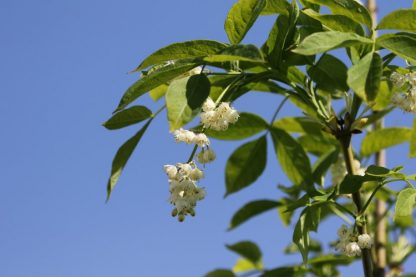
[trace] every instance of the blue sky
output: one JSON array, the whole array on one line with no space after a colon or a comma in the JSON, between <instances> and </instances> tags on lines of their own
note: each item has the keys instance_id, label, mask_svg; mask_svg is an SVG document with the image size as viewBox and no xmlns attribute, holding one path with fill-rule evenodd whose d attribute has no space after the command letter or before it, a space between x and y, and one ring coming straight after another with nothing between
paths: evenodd
<instances>
[{"instance_id":1,"label":"blue sky","mask_svg":"<svg viewBox=\"0 0 416 277\"><path fill-rule=\"evenodd\" d=\"M151 52L172 42L196 39L227 40L222 26L227 12L234 1L157 0L149 1L93 1L1 0L0 7L1 62L0 67L0 114L3 125L0 147L0 166L2 174L0 202L0 276L10 277L125 276L201 276L209 270L219 267L231 267L238 257L224 249L224 244L249 239L257 242L263 251L266 266L273 267L299 261L300 255L282 256L282 250L291 239L291 229L282 226L276 212L270 212L249 222L232 232L225 232L233 213L248 200L265 198L275 199L280 195L275 185L287 182L279 168L270 145L267 171L253 186L224 200L224 165L229 155L241 142L213 142L213 147L219 155L217 161L206 168L206 177L201 184L207 188L207 198L197 207L197 216L180 224L170 216L171 207L168 201L168 184L161 166L187 159L191 149L187 146L175 144L168 130L164 113L157 118L149 129L129 163L109 203L104 205L105 187L113 156L120 145L136 132L137 126L114 132L105 130L101 125L111 114L124 90L137 79L136 75L126 74ZM257 111L269 121L278 102L277 96L254 94L234 105L241 111ZM270 16L259 21L244 41L260 44L266 37L273 20ZM413 160L407 160L408 145L393 148L389 165L404 164L409 172L416 164ZM342 221L323 222L320 228L320 236L336 238L335 232ZM409 7L412 1L392 1L380 0L380 13L384 14L396 7ZM412 115L396 112L387 125L410 125ZM144 96L139 102L155 110L161 105ZM360 272L359 263L344 272ZM294 114L286 107L284 114Z\"/></svg>"}]
</instances>

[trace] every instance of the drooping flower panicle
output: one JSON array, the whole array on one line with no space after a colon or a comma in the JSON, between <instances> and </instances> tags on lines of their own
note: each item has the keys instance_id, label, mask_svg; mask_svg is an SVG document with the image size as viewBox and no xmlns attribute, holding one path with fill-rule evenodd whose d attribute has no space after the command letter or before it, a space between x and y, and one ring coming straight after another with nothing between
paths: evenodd
<instances>
[{"instance_id":1,"label":"drooping flower panicle","mask_svg":"<svg viewBox=\"0 0 416 277\"><path fill-rule=\"evenodd\" d=\"M353 256L357 256L361 255L362 249L369 249L373 246L373 241L369 234L361 234L361 235L354 233L353 229L349 228L345 225L342 225L338 231L338 236L339 238L335 248L343 254L351 257Z\"/></svg>"},{"instance_id":2,"label":"drooping flower panicle","mask_svg":"<svg viewBox=\"0 0 416 277\"><path fill-rule=\"evenodd\" d=\"M195 211L194 209L198 201L204 199L205 195L205 190L197 185L198 181L204 177L203 172L198 168L194 162L188 163L178 163L175 165L165 165L164 168L169 180L170 203L175 206L172 212L172 216L177 216L180 222L184 221L186 215L195 216Z\"/></svg>"},{"instance_id":3,"label":"drooping flower panicle","mask_svg":"<svg viewBox=\"0 0 416 277\"><path fill-rule=\"evenodd\" d=\"M412 72L404 74L405 75L395 72L390 75L390 79L393 84L399 91L392 96L391 100L392 104L407 112L416 113L416 72Z\"/></svg>"}]
</instances>

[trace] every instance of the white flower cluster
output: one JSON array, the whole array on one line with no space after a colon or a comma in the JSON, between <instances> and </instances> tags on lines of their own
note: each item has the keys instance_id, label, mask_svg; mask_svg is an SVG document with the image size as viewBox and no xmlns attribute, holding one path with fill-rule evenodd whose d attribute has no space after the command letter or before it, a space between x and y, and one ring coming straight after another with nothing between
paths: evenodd
<instances>
[{"instance_id":1,"label":"white flower cluster","mask_svg":"<svg viewBox=\"0 0 416 277\"><path fill-rule=\"evenodd\" d=\"M367 234L363 234L359 235L355 234L353 230L349 228L345 225L342 225L338 231L338 235L339 239L337 244L336 244L335 248L343 254L351 257L353 256L357 256L361 255L361 249L369 249L373 246L373 241L371 237Z\"/></svg>"},{"instance_id":2,"label":"white flower cluster","mask_svg":"<svg viewBox=\"0 0 416 277\"><path fill-rule=\"evenodd\" d=\"M183 222L186 215L195 216L195 211L194 209L198 201L204 199L205 195L205 190L197 185L197 182L204 177L203 171L199 170L193 161L189 163L179 163L175 165L165 165L164 169L169 179L170 203L176 207L172 211L172 216L177 216L179 221Z\"/></svg>"},{"instance_id":3,"label":"white flower cluster","mask_svg":"<svg viewBox=\"0 0 416 277\"><path fill-rule=\"evenodd\" d=\"M201 147L209 146L210 142L207 136L203 133L199 133L197 134L191 131L187 130L185 130L181 128L181 129L176 130L173 132L176 142L184 142L188 144L195 144Z\"/></svg>"},{"instance_id":4,"label":"white flower cluster","mask_svg":"<svg viewBox=\"0 0 416 277\"><path fill-rule=\"evenodd\" d=\"M340 183L348 173L344 159L342 155L340 155L337 161L333 164L331 168L332 182L333 185L336 185ZM361 167L361 162L355 159L353 161L353 166L354 170L356 173L356 175L364 176L365 175L365 171L366 169Z\"/></svg>"},{"instance_id":5,"label":"white flower cluster","mask_svg":"<svg viewBox=\"0 0 416 277\"><path fill-rule=\"evenodd\" d=\"M407 112L416 113L416 72L406 73L408 74L403 75L394 71L390 76L390 80L392 81L393 85L400 89L400 92L394 94L391 100L394 105Z\"/></svg>"},{"instance_id":6,"label":"white flower cluster","mask_svg":"<svg viewBox=\"0 0 416 277\"><path fill-rule=\"evenodd\" d=\"M229 124L233 124L237 122L239 117L239 113L233 108L232 108L228 102L224 102L220 103L218 108L214 102L209 96L206 101L203 103L202 108L203 112L201 112L201 122L205 128L207 128L219 131L221 130L225 130L228 128Z\"/></svg>"}]
</instances>

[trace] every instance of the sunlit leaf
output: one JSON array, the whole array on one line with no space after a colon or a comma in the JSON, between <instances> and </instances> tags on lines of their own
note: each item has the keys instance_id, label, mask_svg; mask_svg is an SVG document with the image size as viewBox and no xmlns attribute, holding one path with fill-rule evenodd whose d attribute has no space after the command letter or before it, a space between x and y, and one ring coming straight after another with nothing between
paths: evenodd
<instances>
[{"instance_id":1,"label":"sunlit leaf","mask_svg":"<svg viewBox=\"0 0 416 277\"><path fill-rule=\"evenodd\" d=\"M323 5L327 6L332 12L334 14L347 16L349 18L357 22L365 24L370 27L372 26L372 22L370 14L366 7L357 1L353 0L308 0L308 1L316 4Z\"/></svg>"},{"instance_id":2,"label":"sunlit leaf","mask_svg":"<svg viewBox=\"0 0 416 277\"><path fill-rule=\"evenodd\" d=\"M412 32L416 32L416 10L414 9L400 9L394 11L383 18L382 19L377 27L377 29L386 30L384 29L395 30L408 31Z\"/></svg>"},{"instance_id":3,"label":"sunlit leaf","mask_svg":"<svg viewBox=\"0 0 416 277\"><path fill-rule=\"evenodd\" d=\"M406 188L399 193L397 198L394 217L395 220L402 217L408 217L412 215L413 209L416 203L416 189L412 188Z\"/></svg>"},{"instance_id":4,"label":"sunlit leaf","mask_svg":"<svg viewBox=\"0 0 416 277\"><path fill-rule=\"evenodd\" d=\"M302 12L307 15L320 22L323 26L332 31L348 32L352 32L360 35L364 35L364 31L360 24L346 16L342 15L324 14L320 14L310 9L302 10Z\"/></svg>"},{"instance_id":5,"label":"sunlit leaf","mask_svg":"<svg viewBox=\"0 0 416 277\"><path fill-rule=\"evenodd\" d=\"M125 108L129 104L135 100L139 97L151 90L159 86L168 82L190 70L199 65L195 63L186 63L184 64L175 64L166 66L148 75L143 77L129 87L122 97L118 106L116 112Z\"/></svg>"},{"instance_id":6,"label":"sunlit leaf","mask_svg":"<svg viewBox=\"0 0 416 277\"><path fill-rule=\"evenodd\" d=\"M266 0L266 2L265 6L261 12L261 15L265 15L282 14L287 15L290 8L290 4L285 0Z\"/></svg>"},{"instance_id":7,"label":"sunlit leaf","mask_svg":"<svg viewBox=\"0 0 416 277\"><path fill-rule=\"evenodd\" d=\"M376 97L380 86L380 82L382 73L382 61L380 56L376 53L369 53L357 63L351 67L348 71L348 77L347 81L349 86L353 89L355 93L363 99L369 102L373 101Z\"/></svg>"},{"instance_id":8,"label":"sunlit leaf","mask_svg":"<svg viewBox=\"0 0 416 277\"><path fill-rule=\"evenodd\" d=\"M411 136L410 141L410 149L409 156L412 158L416 157L416 119L414 119L413 124Z\"/></svg>"},{"instance_id":9,"label":"sunlit leaf","mask_svg":"<svg viewBox=\"0 0 416 277\"><path fill-rule=\"evenodd\" d=\"M293 52L298 53L304 55L312 55L320 53L329 51L337 48L351 46L355 45L370 44L374 43L370 39L357 35L353 33L347 33L335 31L329 31L325 32L318 32L311 35L305 38Z\"/></svg>"},{"instance_id":10,"label":"sunlit leaf","mask_svg":"<svg viewBox=\"0 0 416 277\"><path fill-rule=\"evenodd\" d=\"M181 127L185 124L191 121L196 114L197 111L208 96L210 91L210 83L207 77L203 74L198 74L193 76L179 79L172 82L169 87L166 93L166 100L167 112L170 129L172 131Z\"/></svg>"},{"instance_id":11,"label":"sunlit leaf","mask_svg":"<svg viewBox=\"0 0 416 277\"><path fill-rule=\"evenodd\" d=\"M309 185L312 181L312 174L309 159L304 150L302 146L290 135L285 131L281 129L277 128L273 128L271 131L277 157L283 170L291 181L296 185L300 185L304 183Z\"/></svg>"},{"instance_id":12,"label":"sunlit leaf","mask_svg":"<svg viewBox=\"0 0 416 277\"><path fill-rule=\"evenodd\" d=\"M232 6L228 14L225 23L225 30L229 39L232 44L236 44L240 43L254 23L266 4L266 0L240 0Z\"/></svg>"},{"instance_id":13,"label":"sunlit leaf","mask_svg":"<svg viewBox=\"0 0 416 277\"><path fill-rule=\"evenodd\" d=\"M368 156L377 152L385 148L400 144L410 140L412 133L411 129L402 127L392 127L373 131L368 133L364 138L362 142L361 149L361 154L364 156Z\"/></svg>"},{"instance_id":14,"label":"sunlit leaf","mask_svg":"<svg viewBox=\"0 0 416 277\"><path fill-rule=\"evenodd\" d=\"M386 34L381 36L377 38L376 43L378 47L381 47L389 50L398 56L404 59L411 61L412 63L416 63L416 37L414 36L408 35L404 33L399 33L397 34Z\"/></svg>"}]
</instances>

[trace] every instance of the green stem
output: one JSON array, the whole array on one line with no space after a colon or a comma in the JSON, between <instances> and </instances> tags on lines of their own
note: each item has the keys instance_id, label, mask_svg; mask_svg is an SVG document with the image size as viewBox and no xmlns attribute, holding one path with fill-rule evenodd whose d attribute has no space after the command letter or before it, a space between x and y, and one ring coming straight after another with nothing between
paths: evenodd
<instances>
[{"instance_id":1,"label":"green stem","mask_svg":"<svg viewBox=\"0 0 416 277\"><path fill-rule=\"evenodd\" d=\"M165 106L167 105L163 105L162 107L158 109L155 113L150 116L153 118L154 118L167 107Z\"/></svg>"},{"instance_id":2,"label":"green stem","mask_svg":"<svg viewBox=\"0 0 416 277\"><path fill-rule=\"evenodd\" d=\"M372 193L364 205L362 211L361 209L361 214L364 214L366 210L370 204L375 195L379 189L383 187L385 183L380 183Z\"/></svg>"},{"instance_id":3,"label":"green stem","mask_svg":"<svg viewBox=\"0 0 416 277\"><path fill-rule=\"evenodd\" d=\"M195 145L188 159L187 163L190 163L192 161L195 154L197 150L198 146L199 145Z\"/></svg>"},{"instance_id":4,"label":"green stem","mask_svg":"<svg viewBox=\"0 0 416 277\"><path fill-rule=\"evenodd\" d=\"M280 111L283 107L286 101L289 99L290 95L287 95L282 101L279 105L274 114L270 122L270 125L272 125L272 124L278 115Z\"/></svg>"},{"instance_id":5,"label":"green stem","mask_svg":"<svg viewBox=\"0 0 416 277\"><path fill-rule=\"evenodd\" d=\"M356 173L353 166L353 154L351 146L351 133L345 133L338 138L341 144L348 174L354 175ZM373 277L373 263L370 249L362 249L362 261L364 272L364 277ZM359 191L352 194L352 198L357 210L357 214L362 214L363 207L360 193ZM357 229L360 234L364 234L367 233L367 228L365 220L362 225L357 225ZM356 117L352 117L353 121Z\"/></svg>"}]
</instances>

